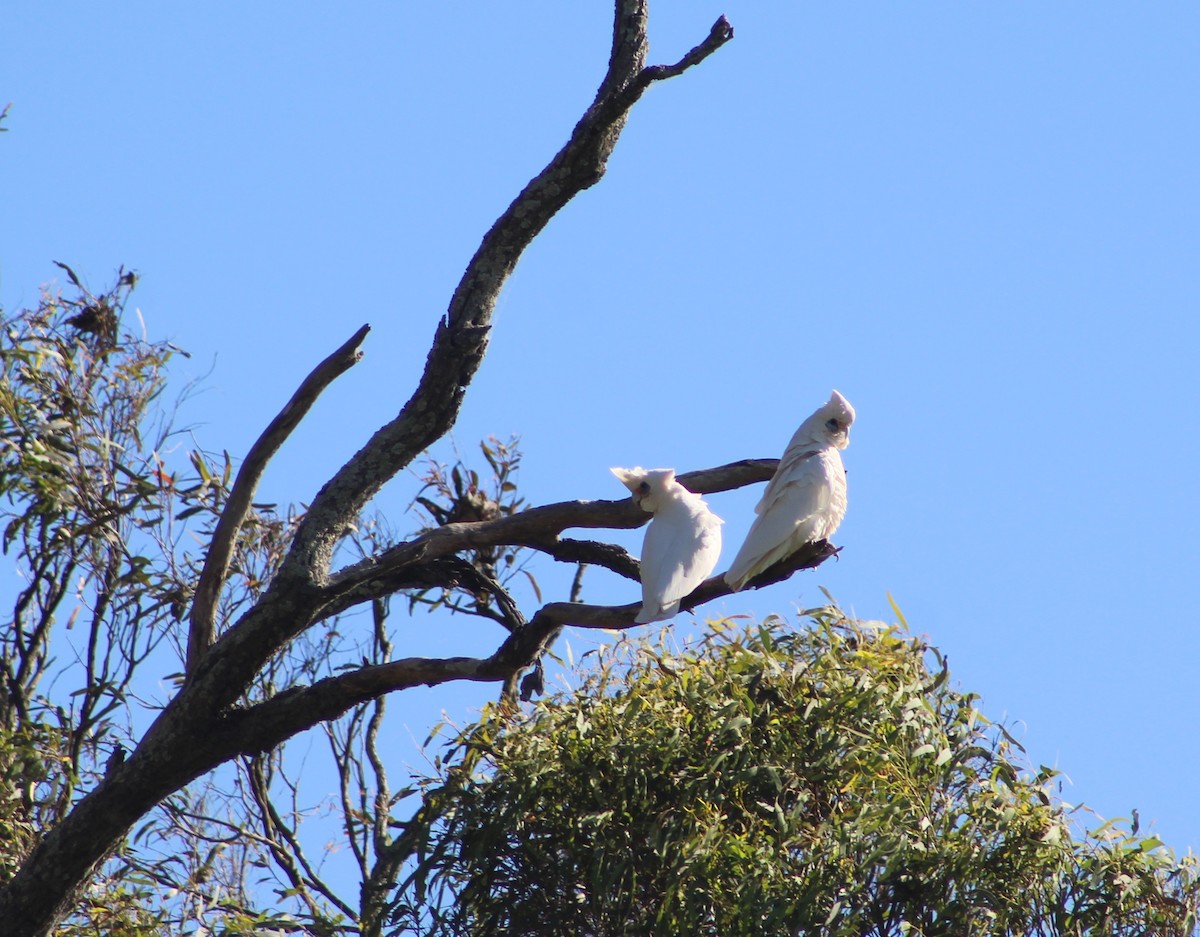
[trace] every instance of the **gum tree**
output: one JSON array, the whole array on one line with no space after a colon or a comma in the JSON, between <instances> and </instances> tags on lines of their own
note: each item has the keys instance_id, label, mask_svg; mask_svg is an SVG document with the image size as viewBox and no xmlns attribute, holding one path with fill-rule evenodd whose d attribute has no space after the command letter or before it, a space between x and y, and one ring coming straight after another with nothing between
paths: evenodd
<instances>
[{"instance_id":1,"label":"gum tree","mask_svg":"<svg viewBox=\"0 0 1200 937\"><path fill-rule=\"evenodd\" d=\"M141 416L160 388L139 383L135 366L152 370L172 348L133 341L120 330L119 309L135 278L122 270L112 291L93 294L68 270L81 295L59 318L25 322L34 332L10 333L5 352L4 456L31 488L9 488L6 546L18 544L30 584L18 601L4 637L5 759L28 795L13 814L11 859L0 893L0 919L12 937L45 934L77 906L80 895L137 822L197 779L236 759L256 759L296 734L405 688L459 680L495 682L512 694L521 671L535 663L561 626L630 627L636 606L604 607L559 601L525 612L492 573L485 556L509 549L528 549L561 561L599 565L636 579L637 562L614 544L562 538L565 528L630 528L648 519L630 502L564 502L507 513L480 510L479 492L467 485L427 531L399 542L350 538L379 489L448 433L486 353L496 299L525 248L575 195L598 182L633 105L651 85L695 67L733 37L723 16L703 40L674 65L647 65L647 4L642 0L617 0L609 65L594 99L562 147L485 234L435 329L426 364L410 399L310 499L304 513L279 519L254 507L261 473L325 388L360 359L366 324L312 370L234 471L231 458L196 455L188 484L156 457ZM362 664L317 680L294 655L317 626L357 607L377 609L394 595L427 596L431 591L471 595L503 629L488 657L419 658L395 656L386 644ZM69 709L31 706L50 655L51 634L70 598L64 588L81 577L90 634L77 703ZM134 670L158 667L158 677L170 675L158 655L174 648L187 660L179 686L127 753L112 742ZM683 484L705 494L766 480L775 461L750 460L680 475ZM193 563L174 563L175 524L188 513L206 519L207 548ZM771 572L772 580L820 562L833 550L822 543ZM713 577L682 604L689 609L728 593ZM121 382L132 397L118 407L102 396ZM19 754L34 745L55 755L35 763ZM44 371L59 384L29 386ZM272 677L290 666L292 675L282 683Z\"/></svg>"}]
</instances>

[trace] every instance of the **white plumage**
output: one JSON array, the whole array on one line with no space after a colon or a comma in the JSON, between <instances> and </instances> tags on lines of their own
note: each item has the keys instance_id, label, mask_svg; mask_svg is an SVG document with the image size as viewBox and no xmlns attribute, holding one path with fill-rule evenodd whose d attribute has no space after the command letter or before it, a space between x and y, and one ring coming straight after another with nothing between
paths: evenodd
<instances>
[{"instance_id":1,"label":"white plumage","mask_svg":"<svg viewBox=\"0 0 1200 937\"><path fill-rule=\"evenodd\" d=\"M725 577L727 584L735 591L741 590L748 581L797 550L806 543L830 539L846 512L847 500L846 476L840 453L849 444L849 429L855 418L855 410L842 395L834 390L829 400L800 425L790 441L771 480L755 510L758 515Z\"/></svg>"},{"instance_id":2,"label":"white plumage","mask_svg":"<svg viewBox=\"0 0 1200 937\"><path fill-rule=\"evenodd\" d=\"M642 583L643 605L635 619L639 623L665 620L678 613L680 601L709 576L717 564L721 547L721 519L711 512L699 495L689 491L676 481L673 469L611 468L612 473L632 492L635 503L653 515L645 534L640 562Z\"/></svg>"}]
</instances>

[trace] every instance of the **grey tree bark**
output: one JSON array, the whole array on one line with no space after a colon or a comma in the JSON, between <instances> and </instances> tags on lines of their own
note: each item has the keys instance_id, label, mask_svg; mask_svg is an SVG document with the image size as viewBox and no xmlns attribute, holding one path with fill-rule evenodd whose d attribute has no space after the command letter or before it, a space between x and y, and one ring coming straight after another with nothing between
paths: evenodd
<instances>
[{"instance_id":1,"label":"grey tree bark","mask_svg":"<svg viewBox=\"0 0 1200 937\"><path fill-rule=\"evenodd\" d=\"M540 654L548 638L564 625L611 628L632 627L637 605L603 607L564 602L548 603L527 620L514 614L512 630L489 658L405 658L365 667L286 691L249 708L237 703L260 668L296 634L346 609L405 589L459 585L472 568L457 557L461 551L497 543L530 546L558 559L602 565L636 579L637 562L617 546L560 537L566 528L633 528L649 520L630 500L551 504L495 520L448 524L345 568L333 569L334 551L346 528L383 485L449 431L486 352L496 298L526 247L571 198L600 180L632 106L649 86L698 64L732 38L732 27L720 17L705 39L674 65L647 66L647 0L616 0L610 63L596 96L564 146L516 198L485 235L435 331L424 371L409 401L316 493L275 578L256 604L219 637L214 635L216 605L227 576L232 546L249 509L262 470L327 385L360 360L366 325L313 371L247 455L212 539L189 617L187 680L132 752L43 839L0 894L0 926L8 937L46 935L72 908L92 874L139 818L172 792L235 756L267 751L298 732L342 714L352 706L404 688L456 680L509 682ZM682 483L696 492L711 493L769 479L776 460L751 460L679 476ZM805 566L815 566L835 551L820 543L769 574L780 579ZM729 593L722 580L714 576L682 603L685 610Z\"/></svg>"}]
</instances>

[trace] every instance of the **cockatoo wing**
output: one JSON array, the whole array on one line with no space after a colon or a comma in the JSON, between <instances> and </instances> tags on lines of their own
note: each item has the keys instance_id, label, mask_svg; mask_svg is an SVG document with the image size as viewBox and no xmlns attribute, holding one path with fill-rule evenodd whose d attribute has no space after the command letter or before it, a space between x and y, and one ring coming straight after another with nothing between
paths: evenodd
<instances>
[{"instance_id":1,"label":"cockatoo wing","mask_svg":"<svg viewBox=\"0 0 1200 937\"><path fill-rule=\"evenodd\" d=\"M793 444L786 450L755 509L756 514L761 515L784 494L786 488L793 485L820 485L824 477L824 470L821 463L822 447L805 441Z\"/></svg>"},{"instance_id":2,"label":"cockatoo wing","mask_svg":"<svg viewBox=\"0 0 1200 937\"><path fill-rule=\"evenodd\" d=\"M788 451L756 508L757 516L726 576L726 581L735 591L741 589L747 581L790 554L808 541L828 538L840 519L831 482L831 471L840 466L840 458L835 449ZM841 510L845 511L843 494ZM844 493L844 473L841 487Z\"/></svg>"},{"instance_id":3,"label":"cockatoo wing","mask_svg":"<svg viewBox=\"0 0 1200 937\"><path fill-rule=\"evenodd\" d=\"M634 621L641 623L668 619L678 612L680 600L689 594L710 575L718 560L721 547L721 520L703 508L699 511L687 511L678 508L654 516L644 539L641 561L643 605Z\"/></svg>"}]
</instances>

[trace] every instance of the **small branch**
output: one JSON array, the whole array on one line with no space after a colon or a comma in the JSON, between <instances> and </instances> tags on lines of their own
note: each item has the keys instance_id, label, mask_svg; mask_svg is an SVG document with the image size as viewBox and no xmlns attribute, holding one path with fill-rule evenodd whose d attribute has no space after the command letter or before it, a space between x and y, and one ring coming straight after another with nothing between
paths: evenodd
<instances>
[{"instance_id":1,"label":"small branch","mask_svg":"<svg viewBox=\"0 0 1200 937\"><path fill-rule=\"evenodd\" d=\"M359 871L360 878L364 880L368 873L367 844L358 833L364 826L355 823L358 817L365 815L365 785L358 779L352 777L353 760L352 743L353 734L361 727L362 713L357 710L346 721L344 735L335 731L335 725L330 723L322 724L336 769L338 793L342 814L342 825L345 839ZM357 794L358 802L354 803L353 794Z\"/></svg>"},{"instance_id":2,"label":"small branch","mask_svg":"<svg viewBox=\"0 0 1200 937\"><path fill-rule=\"evenodd\" d=\"M578 566L570 588L568 601L572 603L582 603L583 578L587 568L587 564L581 562Z\"/></svg>"},{"instance_id":3,"label":"small branch","mask_svg":"<svg viewBox=\"0 0 1200 937\"><path fill-rule=\"evenodd\" d=\"M722 15L713 25L708 36L675 64L641 67L632 80L605 103L612 109L627 112L653 83L677 76L705 59L733 38L734 32L728 20Z\"/></svg>"},{"instance_id":4,"label":"small branch","mask_svg":"<svg viewBox=\"0 0 1200 937\"><path fill-rule=\"evenodd\" d=\"M527 623L525 618L512 596L497 580L477 569L471 567L475 574L474 587L477 591L485 592L493 597L499 610L497 620L510 632L522 629Z\"/></svg>"},{"instance_id":5,"label":"small branch","mask_svg":"<svg viewBox=\"0 0 1200 937\"><path fill-rule=\"evenodd\" d=\"M390 569L376 577L356 583L353 588L338 590L335 596L323 604L320 616L314 621L327 619L361 603L408 590L426 590L430 589L463 590L476 594L483 593L494 597L497 607L494 614L483 614L511 631L524 627L526 621L515 601L503 586L467 561L455 555L449 555L423 560L395 569Z\"/></svg>"},{"instance_id":6,"label":"small branch","mask_svg":"<svg viewBox=\"0 0 1200 937\"><path fill-rule=\"evenodd\" d=\"M644 79L648 84L654 81L675 77L701 62L734 37L734 30L727 18L722 15L713 25L708 36L674 65L649 67L643 70L639 76L639 80Z\"/></svg>"},{"instance_id":7,"label":"small branch","mask_svg":"<svg viewBox=\"0 0 1200 937\"><path fill-rule=\"evenodd\" d=\"M708 469L696 470L677 476L676 480L687 489L698 494L712 494L737 489L756 482L769 481L777 469L779 459L747 459Z\"/></svg>"},{"instance_id":8,"label":"small branch","mask_svg":"<svg viewBox=\"0 0 1200 937\"><path fill-rule=\"evenodd\" d=\"M320 878L305 855L294 829L285 822L272 801L261 757L257 755L248 759L245 766L252 798L258 811L263 828L261 839L276 863L291 884L293 890L301 899L314 917L319 917L322 910L310 892L315 891L350 920L356 920L355 910L345 902Z\"/></svg>"},{"instance_id":9,"label":"small branch","mask_svg":"<svg viewBox=\"0 0 1200 937\"><path fill-rule=\"evenodd\" d=\"M560 562L574 563L579 564L581 569L589 565L600 566L631 580L640 581L640 562L619 545L593 541L554 537L535 541L526 541L523 545L543 552Z\"/></svg>"},{"instance_id":10,"label":"small branch","mask_svg":"<svg viewBox=\"0 0 1200 937\"><path fill-rule=\"evenodd\" d=\"M381 698L376 701L368 720L363 740L363 752L374 774L375 788L375 798L372 819L372 843L377 855L386 848L391 795L388 773L378 750L378 742L386 710L386 698ZM372 604L374 636L372 653L379 656L375 659L385 659L390 656L392 645L387 633L385 602L376 599Z\"/></svg>"},{"instance_id":11,"label":"small branch","mask_svg":"<svg viewBox=\"0 0 1200 937\"><path fill-rule=\"evenodd\" d=\"M187 654L186 673L190 676L199 660L212 644L217 601L236 547L237 536L250 511L255 491L269 461L307 413L320 394L337 378L362 358L359 348L371 326L364 325L346 342L313 369L283 408L254 443L239 470L215 529L197 585L191 611Z\"/></svg>"}]
</instances>

